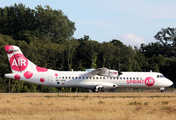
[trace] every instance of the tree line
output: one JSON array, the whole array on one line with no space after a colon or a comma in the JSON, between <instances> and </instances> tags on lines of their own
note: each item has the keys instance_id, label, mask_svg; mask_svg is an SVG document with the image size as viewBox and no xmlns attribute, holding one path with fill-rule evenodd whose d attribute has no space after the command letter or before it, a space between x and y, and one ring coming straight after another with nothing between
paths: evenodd
<instances>
[{"instance_id":1,"label":"tree line","mask_svg":"<svg viewBox=\"0 0 176 120\"><path fill-rule=\"evenodd\" d=\"M12 80L4 77L4 73L11 73L11 71L7 56L4 47L6 45L14 45L19 46L26 58L27 58L35 64L39 66L51 69L62 71L69 71L73 69L75 71L83 71L88 68L98 68L105 67L111 69L118 69L118 65L120 65L122 71L145 71L161 72L168 78L175 82L175 73L176 67L175 52L176 28L168 28L162 29L154 36L157 42L153 43L149 43L148 45L143 44L138 48L124 45L120 40L113 39L109 42L100 43L95 40L93 40L87 35L85 35L81 38L76 38L72 37L76 29L75 27L75 23L69 20L67 16L60 10L54 10L47 6L43 7L39 5L35 9L31 9L26 7L22 4L15 4L12 6L7 6L3 8L0 8L0 77L0 92L66 92L71 91L70 88L62 88L58 89L53 87L48 87L16 80ZM74 88L72 90L77 91L88 91L83 89Z\"/></svg>"}]
</instances>

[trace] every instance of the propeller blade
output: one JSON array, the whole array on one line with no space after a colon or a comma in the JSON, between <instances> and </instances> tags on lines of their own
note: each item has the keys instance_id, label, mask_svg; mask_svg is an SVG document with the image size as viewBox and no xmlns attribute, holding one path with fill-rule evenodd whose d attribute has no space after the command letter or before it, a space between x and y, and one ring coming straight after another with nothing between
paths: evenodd
<instances>
[{"instance_id":1,"label":"propeller blade","mask_svg":"<svg viewBox=\"0 0 176 120\"><path fill-rule=\"evenodd\" d=\"M118 76L119 76L123 74L120 69L120 65L119 64L118 72Z\"/></svg>"}]
</instances>

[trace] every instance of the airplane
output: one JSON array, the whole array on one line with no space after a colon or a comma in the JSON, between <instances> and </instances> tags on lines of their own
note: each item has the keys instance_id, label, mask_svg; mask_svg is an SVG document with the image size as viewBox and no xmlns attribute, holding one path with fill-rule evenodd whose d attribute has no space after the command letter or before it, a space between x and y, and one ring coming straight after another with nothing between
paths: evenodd
<instances>
[{"instance_id":1,"label":"airplane","mask_svg":"<svg viewBox=\"0 0 176 120\"><path fill-rule=\"evenodd\" d=\"M50 69L40 67L36 65L26 58L23 54L18 46L10 45L6 45L5 48L9 61L12 72L12 73L5 74L5 77L23 81L28 82L34 83L47 86L60 88L63 87L80 88L89 89L93 91L93 92L97 92L103 90L115 88L160 88L160 91L163 92L165 87L170 87L173 83L173 82L165 77L164 76L163 74L156 72L122 72L119 70L112 70L105 68L91 69L87 69L84 71L58 71Z\"/></svg>"}]
</instances>

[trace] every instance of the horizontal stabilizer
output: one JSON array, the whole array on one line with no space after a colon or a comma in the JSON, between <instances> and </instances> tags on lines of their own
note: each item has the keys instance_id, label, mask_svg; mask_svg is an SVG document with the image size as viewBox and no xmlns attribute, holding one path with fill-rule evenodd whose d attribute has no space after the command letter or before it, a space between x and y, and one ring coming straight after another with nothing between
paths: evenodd
<instances>
[{"instance_id":1,"label":"horizontal stabilizer","mask_svg":"<svg viewBox=\"0 0 176 120\"><path fill-rule=\"evenodd\" d=\"M11 73L3 75L8 78L17 79L19 80L20 79L20 75Z\"/></svg>"}]
</instances>

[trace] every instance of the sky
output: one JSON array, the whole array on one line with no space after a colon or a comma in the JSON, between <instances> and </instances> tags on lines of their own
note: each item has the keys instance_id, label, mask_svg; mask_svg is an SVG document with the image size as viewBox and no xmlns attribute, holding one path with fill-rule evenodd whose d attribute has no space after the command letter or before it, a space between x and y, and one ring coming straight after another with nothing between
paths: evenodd
<instances>
[{"instance_id":1,"label":"sky","mask_svg":"<svg viewBox=\"0 0 176 120\"><path fill-rule=\"evenodd\" d=\"M14 3L21 3L30 8L34 10L37 5L43 5L41 6L49 5L53 9L62 10L64 14L68 16L69 20L75 23L76 30L73 36L78 39L84 37L84 35L88 35L91 40L97 41L101 43L104 42L108 42L113 39L117 39L124 43L123 44L132 46L136 46L140 47L141 43L147 44L153 42L159 42L153 38L162 28L168 28L166 27L176 28L176 0L29 0L6 0L0 3L0 7L4 8L6 6L14 5Z\"/></svg>"}]
</instances>

